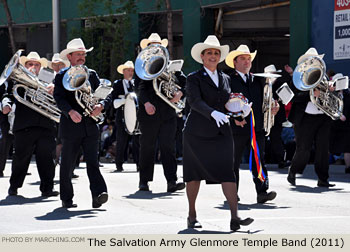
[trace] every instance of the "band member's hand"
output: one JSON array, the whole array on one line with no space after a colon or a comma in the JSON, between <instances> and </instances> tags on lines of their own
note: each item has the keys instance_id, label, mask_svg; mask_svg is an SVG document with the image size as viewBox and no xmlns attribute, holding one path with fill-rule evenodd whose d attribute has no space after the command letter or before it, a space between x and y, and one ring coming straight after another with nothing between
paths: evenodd
<instances>
[{"instance_id":1,"label":"band member's hand","mask_svg":"<svg viewBox=\"0 0 350 252\"><path fill-rule=\"evenodd\" d=\"M154 115L156 111L156 109L150 102L147 102L144 104L146 112L148 115Z\"/></svg>"},{"instance_id":2,"label":"band member's hand","mask_svg":"<svg viewBox=\"0 0 350 252\"><path fill-rule=\"evenodd\" d=\"M343 115L341 115L340 120L342 121L346 121L346 117Z\"/></svg>"},{"instance_id":3,"label":"band member's hand","mask_svg":"<svg viewBox=\"0 0 350 252\"><path fill-rule=\"evenodd\" d=\"M96 105L95 105L91 114L89 115L92 116L97 116L101 113L104 108L102 104L98 104Z\"/></svg>"},{"instance_id":4,"label":"band member's hand","mask_svg":"<svg viewBox=\"0 0 350 252\"><path fill-rule=\"evenodd\" d=\"M174 96L170 101L170 102L174 103L178 102L181 98L183 94L181 91L177 91L179 92L176 92Z\"/></svg>"},{"instance_id":5,"label":"band member's hand","mask_svg":"<svg viewBox=\"0 0 350 252\"><path fill-rule=\"evenodd\" d=\"M52 83L51 83L47 85L46 88L49 94L52 95L53 95L55 85Z\"/></svg>"},{"instance_id":6,"label":"band member's hand","mask_svg":"<svg viewBox=\"0 0 350 252\"><path fill-rule=\"evenodd\" d=\"M73 110L68 111L70 112L68 113L73 122L77 123L81 122L82 118L82 116L76 111L72 109Z\"/></svg>"},{"instance_id":7,"label":"band member's hand","mask_svg":"<svg viewBox=\"0 0 350 252\"><path fill-rule=\"evenodd\" d=\"M234 121L237 126L244 127L245 123L246 125L247 123L245 119L242 121L234 120Z\"/></svg>"},{"instance_id":8,"label":"band member's hand","mask_svg":"<svg viewBox=\"0 0 350 252\"><path fill-rule=\"evenodd\" d=\"M288 64L284 66L285 71L289 74L292 75L293 75L293 69L294 68L290 67Z\"/></svg>"},{"instance_id":9,"label":"band member's hand","mask_svg":"<svg viewBox=\"0 0 350 252\"><path fill-rule=\"evenodd\" d=\"M251 112L252 102L248 103L250 104L244 104L242 108L243 116L243 117L247 117L250 113Z\"/></svg>"},{"instance_id":10,"label":"band member's hand","mask_svg":"<svg viewBox=\"0 0 350 252\"><path fill-rule=\"evenodd\" d=\"M272 115L276 115L278 112L280 107L277 101L275 100L273 105L271 109L271 111Z\"/></svg>"},{"instance_id":11,"label":"band member's hand","mask_svg":"<svg viewBox=\"0 0 350 252\"><path fill-rule=\"evenodd\" d=\"M11 112L12 108L11 110L11 106L4 106L2 110L2 113L6 115L7 114L10 112Z\"/></svg>"},{"instance_id":12,"label":"band member's hand","mask_svg":"<svg viewBox=\"0 0 350 252\"><path fill-rule=\"evenodd\" d=\"M318 98L320 95L320 90L316 88L314 90L314 96Z\"/></svg>"},{"instance_id":13,"label":"band member's hand","mask_svg":"<svg viewBox=\"0 0 350 252\"><path fill-rule=\"evenodd\" d=\"M219 127L225 123L228 123L229 122L228 115L225 114L221 112L214 110L211 114L211 115L215 120L217 124L218 128Z\"/></svg>"},{"instance_id":14,"label":"band member's hand","mask_svg":"<svg viewBox=\"0 0 350 252\"><path fill-rule=\"evenodd\" d=\"M334 92L336 88L332 85L333 86L329 86L329 91L333 92L333 90Z\"/></svg>"}]
</instances>

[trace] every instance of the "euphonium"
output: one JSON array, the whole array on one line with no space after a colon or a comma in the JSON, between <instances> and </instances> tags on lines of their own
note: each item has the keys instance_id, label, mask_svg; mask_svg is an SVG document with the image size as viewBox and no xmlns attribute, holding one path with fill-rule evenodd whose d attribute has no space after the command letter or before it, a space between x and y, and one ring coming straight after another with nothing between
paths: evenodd
<instances>
[{"instance_id":1,"label":"euphonium","mask_svg":"<svg viewBox=\"0 0 350 252\"><path fill-rule=\"evenodd\" d=\"M37 76L29 71L23 66L19 62L19 60L22 50L18 50L9 61L0 77L0 85L2 85L7 79L11 79L19 83L14 85L13 90L13 94L16 99L21 103L41 114L56 122L60 122L60 116L61 112L58 108L54 99L52 95L48 93L46 88L47 84L39 80ZM20 95L18 91L20 89L24 89L23 95Z\"/></svg>"},{"instance_id":2,"label":"euphonium","mask_svg":"<svg viewBox=\"0 0 350 252\"><path fill-rule=\"evenodd\" d=\"M293 82L296 88L302 91L310 90L310 98L311 102L327 115L331 117L334 120L339 119L342 114L343 108L343 102L339 93L333 92L329 90L329 82L326 77L326 66L324 61L320 57L312 56L305 59L298 65L293 73ZM314 88L320 89L320 93L319 97L314 97Z\"/></svg>"},{"instance_id":3,"label":"euphonium","mask_svg":"<svg viewBox=\"0 0 350 252\"><path fill-rule=\"evenodd\" d=\"M176 113L180 114L185 106L185 100L180 100L174 104L170 101L174 96L174 94L182 88L178 85L179 82L174 73L168 71L169 55L168 50L164 47L158 44L152 44L141 51L136 59L135 64L135 69L136 73L141 79L146 80L153 80L153 87L157 95L162 99L170 106L175 109Z\"/></svg>"},{"instance_id":4,"label":"euphonium","mask_svg":"<svg viewBox=\"0 0 350 252\"><path fill-rule=\"evenodd\" d=\"M98 89L95 90L95 93L103 93L103 95L96 95L92 91L91 86L89 80L89 71L87 67L83 65L75 65L77 66L72 66L68 69L64 75L62 82L65 89L69 91L75 91L75 98L77 102L84 110L84 115L91 115L92 111L94 110L94 106L98 104L101 99L105 99L106 97L112 90L111 88L106 86L111 83L107 80L100 81L102 82ZM104 116L102 113L97 116L90 116L98 123L102 123L104 120ZM106 88L109 90L106 92L97 92L102 88Z\"/></svg>"}]
</instances>

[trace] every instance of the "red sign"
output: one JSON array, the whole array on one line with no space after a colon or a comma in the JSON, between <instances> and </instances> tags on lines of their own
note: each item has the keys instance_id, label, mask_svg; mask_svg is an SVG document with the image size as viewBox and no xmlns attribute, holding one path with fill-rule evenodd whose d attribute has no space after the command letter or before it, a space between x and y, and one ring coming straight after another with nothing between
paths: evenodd
<instances>
[{"instance_id":1,"label":"red sign","mask_svg":"<svg viewBox=\"0 0 350 252\"><path fill-rule=\"evenodd\" d=\"M350 9L350 0L335 0L335 11L341 10Z\"/></svg>"}]
</instances>

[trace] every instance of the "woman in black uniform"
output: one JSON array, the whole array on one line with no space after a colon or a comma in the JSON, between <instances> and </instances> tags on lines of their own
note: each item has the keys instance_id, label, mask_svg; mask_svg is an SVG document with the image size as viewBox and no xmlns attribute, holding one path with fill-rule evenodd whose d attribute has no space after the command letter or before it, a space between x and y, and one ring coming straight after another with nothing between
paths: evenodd
<instances>
[{"instance_id":1,"label":"woman in black uniform","mask_svg":"<svg viewBox=\"0 0 350 252\"><path fill-rule=\"evenodd\" d=\"M233 231L239 230L240 225L248 225L254 221L250 218L242 220L237 216L237 193L235 181L235 176L233 172L233 140L228 118L224 113L226 112L225 105L230 96L230 78L222 72L217 70L217 65L224 60L229 51L229 46L225 45L221 46L218 40L215 36L211 35L202 43L198 43L193 46L191 52L193 59L202 64L203 68L189 75L187 79L186 88L187 99L191 109L185 124L184 131L184 152L183 157L184 181L187 182L186 190L189 203L189 215L187 220L188 228L201 228L202 226L197 220L195 204L199 189L201 180L205 180L209 183L221 183L223 192L229 204L231 215L230 229Z\"/></svg>"}]
</instances>

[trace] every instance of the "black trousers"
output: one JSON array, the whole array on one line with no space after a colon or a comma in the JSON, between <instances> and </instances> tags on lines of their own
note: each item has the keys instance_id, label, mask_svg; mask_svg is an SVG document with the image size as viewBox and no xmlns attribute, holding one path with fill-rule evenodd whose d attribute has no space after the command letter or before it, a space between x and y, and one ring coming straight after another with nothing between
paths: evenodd
<instances>
[{"instance_id":1,"label":"black trousers","mask_svg":"<svg viewBox=\"0 0 350 252\"><path fill-rule=\"evenodd\" d=\"M31 127L18 131L14 132L14 139L15 151L12 164L12 173L10 179L10 186L13 188L18 188L22 187L31 159L33 153L35 153L37 167L41 183L40 184L40 191L43 192L52 191L54 182L53 181L55 173L54 157L53 153L56 145L55 142L55 133L53 129L52 130L40 127Z\"/></svg>"},{"instance_id":2,"label":"black trousers","mask_svg":"<svg viewBox=\"0 0 350 252\"><path fill-rule=\"evenodd\" d=\"M97 196L103 192L107 192L107 187L103 177L99 169L98 154L98 135L97 135L80 138L70 139L62 138L63 147L62 148L60 171L60 197L62 201L72 202L73 196L73 188L71 180L72 178L72 173L75 166L76 159L79 153L81 147L82 147L84 156L87 166L87 173L90 184L90 189L92 196Z\"/></svg>"},{"instance_id":3,"label":"black trousers","mask_svg":"<svg viewBox=\"0 0 350 252\"><path fill-rule=\"evenodd\" d=\"M331 123L331 119L327 116L323 114L321 115L313 115L305 113L299 125L294 125L295 134L296 138L296 151L292 160L290 171L293 173L297 173L302 174L305 168L308 163L310 158L310 154L314 144L315 150L315 162L314 160L315 171L317 175L320 180L327 181L329 177L329 157L328 153L329 149L329 139Z\"/></svg>"},{"instance_id":4,"label":"black trousers","mask_svg":"<svg viewBox=\"0 0 350 252\"><path fill-rule=\"evenodd\" d=\"M139 160L139 147L140 149L139 139L138 135L129 135L125 130L123 123L120 121L116 121L116 142L117 140L116 147L116 160L115 158L116 168L121 167L125 160L125 151L127 148L129 141L132 140L132 151L133 159L137 166L138 166Z\"/></svg>"},{"instance_id":5,"label":"black trousers","mask_svg":"<svg viewBox=\"0 0 350 252\"><path fill-rule=\"evenodd\" d=\"M172 119L161 121L163 120L156 120L140 121L140 129L142 134L140 136L140 158L139 162L140 174L140 182L146 183L153 180L155 157L155 153L157 138L161 155L161 160L163 167L165 177L167 182L176 181L178 176L176 174L177 170L177 166L175 154L175 149L176 145L175 141L176 133L176 117L170 118Z\"/></svg>"},{"instance_id":6,"label":"black trousers","mask_svg":"<svg viewBox=\"0 0 350 252\"><path fill-rule=\"evenodd\" d=\"M269 185L268 182L268 175L264 160L265 139L264 132L256 132L256 137L260 153L260 157L262 166L265 176L265 180L263 183L259 178L258 180L258 175L256 165L254 159L254 155L253 158L252 167L253 179L255 186L257 194L263 193L267 191ZM235 149L234 156L234 172L236 177L237 191L239 186L239 170L242 159L242 155L243 155L245 150L251 148L251 142L250 135L233 135Z\"/></svg>"},{"instance_id":7,"label":"black trousers","mask_svg":"<svg viewBox=\"0 0 350 252\"><path fill-rule=\"evenodd\" d=\"M9 125L7 124L1 124L1 129L0 148L0 172L3 172L5 168L7 158L9 154L10 149L13 143L14 136L13 135L8 133L9 129Z\"/></svg>"},{"instance_id":8,"label":"black trousers","mask_svg":"<svg viewBox=\"0 0 350 252\"><path fill-rule=\"evenodd\" d=\"M274 125L271 129L269 137L270 139L270 147L271 161L277 163L277 164L283 161L284 161L284 152L285 154L283 143L281 136L282 130L282 125Z\"/></svg>"}]
</instances>

